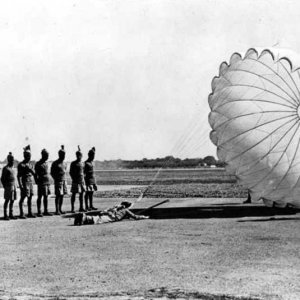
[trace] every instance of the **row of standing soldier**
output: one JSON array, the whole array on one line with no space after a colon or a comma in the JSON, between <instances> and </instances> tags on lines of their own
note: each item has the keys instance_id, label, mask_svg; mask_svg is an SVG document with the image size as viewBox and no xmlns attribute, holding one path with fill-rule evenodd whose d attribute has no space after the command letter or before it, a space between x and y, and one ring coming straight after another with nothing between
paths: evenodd
<instances>
[{"instance_id":1,"label":"row of standing soldier","mask_svg":"<svg viewBox=\"0 0 300 300\"><path fill-rule=\"evenodd\" d=\"M38 188L37 207L37 216L51 215L48 210L48 197L50 193L50 174L54 180L55 196L55 214L59 215L64 213L62 209L64 195L67 194L66 176L67 166L65 162L65 150L63 145L58 153L58 159L52 163L50 172L48 162L49 154L47 150L43 149L41 153L41 158L34 166L31 162L31 152L29 145L25 147L23 152L24 160L18 164L17 171L17 179L21 193L19 204L20 218L26 219L23 209L23 202L27 197L28 213L27 217L34 218L32 211L33 183L33 178L36 183ZM83 165L82 158L82 153L78 145L78 150L76 153L76 160L71 163L70 168L70 175L72 180L71 193L71 211L74 212L75 210L74 206L77 192L79 195L79 211L93 210L97 209L93 205L93 194L97 189L94 172L93 162L95 155L95 148L93 147L88 153L88 158ZM7 157L7 165L2 169L1 181L4 188L4 220L16 219L13 213L13 206L14 202L17 198L17 187L14 169L14 158L11 151ZM43 214L41 210L42 199L44 209ZM83 207L83 198L85 198L85 210ZM9 215L6 213L9 205Z\"/></svg>"}]
</instances>

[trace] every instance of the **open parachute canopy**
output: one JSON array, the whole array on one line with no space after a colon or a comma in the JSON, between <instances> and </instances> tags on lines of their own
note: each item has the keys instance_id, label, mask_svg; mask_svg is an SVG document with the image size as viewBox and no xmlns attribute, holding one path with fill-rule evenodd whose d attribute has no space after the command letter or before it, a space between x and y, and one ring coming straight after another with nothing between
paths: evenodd
<instances>
[{"instance_id":1,"label":"open parachute canopy","mask_svg":"<svg viewBox=\"0 0 300 300\"><path fill-rule=\"evenodd\" d=\"M252 200L263 199L266 205L286 206L288 204L300 208L300 79L300 69L293 70L291 62L286 58L275 59L271 51L265 49L259 56L256 50L250 48L243 58L237 53L233 54L228 65L225 61L220 65L219 76L212 79L212 92L209 96L209 103L211 110L209 117L209 122L212 129L210 136L211 140L217 147L217 154L220 160L224 161L228 172L235 175L241 184L250 191Z\"/></svg>"}]
</instances>

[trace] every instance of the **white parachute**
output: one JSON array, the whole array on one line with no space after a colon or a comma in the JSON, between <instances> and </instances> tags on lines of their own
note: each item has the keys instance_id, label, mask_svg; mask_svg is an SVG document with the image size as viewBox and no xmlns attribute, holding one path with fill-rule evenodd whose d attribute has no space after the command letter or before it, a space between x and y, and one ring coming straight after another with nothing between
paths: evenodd
<instances>
[{"instance_id":1,"label":"white parachute","mask_svg":"<svg viewBox=\"0 0 300 300\"><path fill-rule=\"evenodd\" d=\"M265 49L259 56L256 50L250 48L243 58L237 53L233 54L229 64L223 62L220 67L219 76L214 78L212 82L212 92L209 96L209 103L211 110L209 117L209 122L212 129L210 136L211 140L217 147L217 154L220 160L224 161L228 172L235 175L241 184L249 190L253 200L263 199L267 205L285 206L289 204L296 207L300 207L300 91L300 69L293 70L291 62L286 58L275 59L271 51Z\"/></svg>"}]
</instances>

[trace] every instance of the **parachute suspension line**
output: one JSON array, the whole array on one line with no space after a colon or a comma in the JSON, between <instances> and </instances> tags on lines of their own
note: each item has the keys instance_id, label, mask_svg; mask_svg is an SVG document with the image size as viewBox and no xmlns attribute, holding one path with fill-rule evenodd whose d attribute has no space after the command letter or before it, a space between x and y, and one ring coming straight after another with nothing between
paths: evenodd
<instances>
[{"instance_id":1,"label":"parachute suspension line","mask_svg":"<svg viewBox=\"0 0 300 300\"><path fill-rule=\"evenodd\" d=\"M209 136L206 132L205 134L206 128L202 126L202 128L197 137L194 138L194 142L190 143L188 142L186 147L181 151L183 152L184 150L187 156L194 155L193 153L195 149L201 149L199 148L209 141Z\"/></svg>"},{"instance_id":2,"label":"parachute suspension line","mask_svg":"<svg viewBox=\"0 0 300 300\"><path fill-rule=\"evenodd\" d=\"M203 130L203 125L206 120L206 119L200 123L195 125L193 129L192 127L192 131L191 129L188 134L185 135L185 137L182 142L181 145L178 146L177 149L174 149L170 152L172 153L176 152L176 155L180 155L187 146L189 142L194 136L196 132L197 132L200 127L202 132Z\"/></svg>"},{"instance_id":3,"label":"parachute suspension line","mask_svg":"<svg viewBox=\"0 0 300 300\"><path fill-rule=\"evenodd\" d=\"M138 202L143 199L144 196L149 189L155 182L159 174L162 169L162 167L160 167L156 173L152 180L141 193L137 200L135 201Z\"/></svg>"},{"instance_id":4,"label":"parachute suspension line","mask_svg":"<svg viewBox=\"0 0 300 300\"><path fill-rule=\"evenodd\" d=\"M199 151L204 145L208 144L209 140L209 137L206 138L206 139L202 141L203 142L199 144L194 146L194 147L188 150L187 153L188 156L192 156L197 157L196 155Z\"/></svg>"},{"instance_id":5,"label":"parachute suspension line","mask_svg":"<svg viewBox=\"0 0 300 300\"><path fill-rule=\"evenodd\" d=\"M206 119L202 119L201 124L200 122L197 126L197 128L195 128L188 139L186 139L185 143L181 146L184 146L180 148L182 149L178 149L177 154L177 156L182 155L185 150L189 147L191 146L190 142L193 138L197 144L198 138L195 138L194 137L197 132L198 137L200 137L200 139L202 139L208 136L206 132L206 128L205 128L204 124L207 123L207 119L205 118Z\"/></svg>"},{"instance_id":6,"label":"parachute suspension line","mask_svg":"<svg viewBox=\"0 0 300 300\"><path fill-rule=\"evenodd\" d=\"M197 131L195 129L189 136L189 138L185 140L185 142L179 149L177 152L177 156L180 156L190 148L188 147L191 147L190 143L194 138L196 141L195 136L195 135Z\"/></svg>"},{"instance_id":7,"label":"parachute suspension line","mask_svg":"<svg viewBox=\"0 0 300 300\"><path fill-rule=\"evenodd\" d=\"M189 124L187 128L179 138L171 150L171 153L177 153L178 156L179 152L181 154L186 146L187 142L189 142L200 127L202 132L203 130L204 132L203 125L207 120L203 119L201 123L198 123L198 112L197 115L192 120ZM150 183L144 188L135 202L137 202L141 201L148 191L155 183L162 170L168 163L171 159L171 156L169 159L164 162L163 166L162 166L158 169ZM186 134L187 130L189 132Z\"/></svg>"},{"instance_id":8,"label":"parachute suspension line","mask_svg":"<svg viewBox=\"0 0 300 300\"><path fill-rule=\"evenodd\" d=\"M283 157L285 153L289 147L295 135L299 128L300 124L297 120L296 123L291 127L294 127L298 122L298 125L292 136L289 141L287 145L282 153L279 158L273 166L272 170L271 170L262 178L254 185L249 188L252 189L255 187L265 179L272 173L273 169L275 169Z\"/></svg>"},{"instance_id":9,"label":"parachute suspension line","mask_svg":"<svg viewBox=\"0 0 300 300\"><path fill-rule=\"evenodd\" d=\"M181 135L177 141L174 145L171 151L172 154L175 150L176 152L178 147L179 148L182 144L186 138L186 132L190 132L196 125L197 127L197 116L198 118L197 114L191 121L188 126Z\"/></svg>"}]
</instances>

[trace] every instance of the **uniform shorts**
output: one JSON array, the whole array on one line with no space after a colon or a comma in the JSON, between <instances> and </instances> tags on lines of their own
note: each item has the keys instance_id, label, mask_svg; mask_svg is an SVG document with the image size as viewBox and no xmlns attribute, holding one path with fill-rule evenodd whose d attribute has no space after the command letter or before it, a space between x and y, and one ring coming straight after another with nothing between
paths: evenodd
<instances>
[{"instance_id":1,"label":"uniform shorts","mask_svg":"<svg viewBox=\"0 0 300 300\"><path fill-rule=\"evenodd\" d=\"M100 224L114 222L115 220L109 216L108 215L104 215L102 216L93 216L94 225L95 224Z\"/></svg>"},{"instance_id":2,"label":"uniform shorts","mask_svg":"<svg viewBox=\"0 0 300 300\"><path fill-rule=\"evenodd\" d=\"M33 183L31 182L26 182L28 183L23 183L23 188L21 190L21 197L30 197L34 195L33 188Z\"/></svg>"},{"instance_id":3,"label":"uniform shorts","mask_svg":"<svg viewBox=\"0 0 300 300\"><path fill-rule=\"evenodd\" d=\"M5 187L4 190L4 199L6 200L13 201L17 199L17 193L16 188L15 186L11 186L9 187Z\"/></svg>"},{"instance_id":4,"label":"uniform shorts","mask_svg":"<svg viewBox=\"0 0 300 300\"><path fill-rule=\"evenodd\" d=\"M50 187L50 185L48 184L44 185L38 185L38 197L42 196L46 196L46 197L51 194Z\"/></svg>"},{"instance_id":5,"label":"uniform shorts","mask_svg":"<svg viewBox=\"0 0 300 300\"><path fill-rule=\"evenodd\" d=\"M101 216L89 216L83 213L81 213L76 216L74 220L74 225L89 225L96 224L94 225L100 224L114 222L114 220L109 216L105 215Z\"/></svg>"},{"instance_id":6,"label":"uniform shorts","mask_svg":"<svg viewBox=\"0 0 300 300\"><path fill-rule=\"evenodd\" d=\"M97 191L97 185L95 184L89 184L91 185L86 185L86 191L88 192L92 192Z\"/></svg>"},{"instance_id":7,"label":"uniform shorts","mask_svg":"<svg viewBox=\"0 0 300 300\"><path fill-rule=\"evenodd\" d=\"M83 184L72 183L71 190L71 192L72 194L79 193L79 194L85 192L85 188Z\"/></svg>"},{"instance_id":8,"label":"uniform shorts","mask_svg":"<svg viewBox=\"0 0 300 300\"><path fill-rule=\"evenodd\" d=\"M63 182L55 182L55 195L58 196L62 196L67 194L68 192L67 193L67 188L66 181L61 181Z\"/></svg>"}]
</instances>

